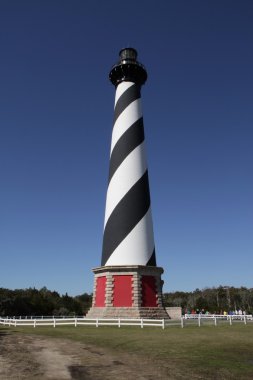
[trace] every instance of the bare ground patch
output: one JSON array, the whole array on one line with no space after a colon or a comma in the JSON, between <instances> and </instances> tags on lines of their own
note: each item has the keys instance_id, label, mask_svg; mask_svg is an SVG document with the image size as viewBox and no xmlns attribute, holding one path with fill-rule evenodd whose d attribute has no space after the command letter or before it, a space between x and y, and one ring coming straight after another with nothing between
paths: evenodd
<instances>
[{"instance_id":1,"label":"bare ground patch","mask_svg":"<svg viewBox=\"0 0 253 380\"><path fill-rule=\"evenodd\" d=\"M104 349L65 339L58 339L47 337L42 337L23 334L14 334L6 332L1 334L0 339L0 380L10 380L37 379L44 380L48 379L55 380L73 379L78 380L135 379L139 380L160 379L168 379L168 375L151 363L148 359L140 362L139 358L134 355L118 353L114 354L108 352Z\"/></svg>"}]
</instances>

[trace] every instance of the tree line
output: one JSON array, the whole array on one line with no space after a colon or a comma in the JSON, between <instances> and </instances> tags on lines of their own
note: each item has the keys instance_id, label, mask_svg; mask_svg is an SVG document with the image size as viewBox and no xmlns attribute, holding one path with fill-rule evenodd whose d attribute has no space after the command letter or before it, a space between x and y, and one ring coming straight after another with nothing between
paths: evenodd
<instances>
[{"instance_id":1,"label":"tree line","mask_svg":"<svg viewBox=\"0 0 253 380\"><path fill-rule=\"evenodd\" d=\"M253 311L253 288L240 287L240 288L225 286L220 286L211 288L197 289L192 292L181 292L179 291L171 293L164 293L164 302L165 306L181 306L183 313L194 311L199 312L207 312L220 314L225 311L230 312L241 310L252 315Z\"/></svg>"},{"instance_id":2,"label":"tree line","mask_svg":"<svg viewBox=\"0 0 253 380\"><path fill-rule=\"evenodd\" d=\"M66 316L81 316L85 315L91 306L92 300L92 294L84 294L72 297L67 294L61 295L55 291L51 291L44 287L38 290L34 288L10 290L11 289L0 288L0 316ZM216 288L197 289L191 292L186 292L178 291L169 293L165 292L163 295L164 306L168 307L173 306L181 306L183 313L194 311L199 312L221 313L230 311L241 310L252 315L253 311L253 288L242 287L238 288L225 286L220 286Z\"/></svg>"},{"instance_id":3,"label":"tree line","mask_svg":"<svg viewBox=\"0 0 253 380\"><path fill-rule=\"evenodd\" d=\"M0 316L73 316L75 315L82 316L86 314L91 305L92 300L92 296L86 293L74 297L70 296L66 293L65 295L61 295L57 292L48 290L45 286L39 290L34 288L10 290L4 288L0 288Z\"/></svg>"}]
</instances>

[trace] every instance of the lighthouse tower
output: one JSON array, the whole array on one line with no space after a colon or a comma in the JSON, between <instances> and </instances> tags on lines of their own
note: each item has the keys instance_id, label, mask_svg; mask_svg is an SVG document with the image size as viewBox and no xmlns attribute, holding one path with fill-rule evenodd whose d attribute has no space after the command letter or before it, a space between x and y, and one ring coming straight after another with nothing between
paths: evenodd
<instances>
[{"instance_id":1,"label":"lighthouse tower","mask_svg":"<svg viewBox=\"0 0 253 380\"><path fill-rule=\"evenodd\" d=\"M92 270L95 276L92 308L88 313L87 317L96 317L169 318L162 304L162 283L161 276L163 269L156 266L156 258L153 229L147 163L146 157L142 109L141 104L141 87L147 79L147 73L143 65L137 61L137 51L132 48L127 48L120 51L120 61L112 67L109 76L111 82L116 88L112 137L111 144L109 176L105 212L103 243L101 266Z\"/></svg>"}]
</instances>

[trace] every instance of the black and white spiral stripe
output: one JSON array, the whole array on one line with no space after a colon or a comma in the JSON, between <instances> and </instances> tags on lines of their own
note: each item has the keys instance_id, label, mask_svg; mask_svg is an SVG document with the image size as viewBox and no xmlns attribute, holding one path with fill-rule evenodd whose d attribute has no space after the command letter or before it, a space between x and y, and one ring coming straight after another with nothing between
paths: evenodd
<instances>
[{"instance_id":1,"label":"black and white spiral stripe","mask_svg":"<svg viewBox=\"0 0 253 380\"><path fill-rule=\"evenodd\" d=\"M122 82L117 87L116 91L114 115L114 124L112 136L110 162L109 181L107 193L104 229L102 261L101 266L120 265L156 265L152 218L150 204L150 200L148 174L144 143L144 133L140 93L140 87L132 82Z\"/></svg>"}]
</instances>

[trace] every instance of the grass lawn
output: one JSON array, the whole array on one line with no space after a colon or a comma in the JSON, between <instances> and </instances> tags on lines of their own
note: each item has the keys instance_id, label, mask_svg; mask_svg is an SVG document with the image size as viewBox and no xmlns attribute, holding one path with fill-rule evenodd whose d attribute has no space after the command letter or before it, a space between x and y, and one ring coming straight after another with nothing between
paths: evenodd
<instances>
[{"instance_id":1,"label":"grass lawn","mask_svg":"<svg viewBox=\"0 0 253 380\"><path fill-rule=\"evenodd\" d=\"M104 348L112 352L133 354L141 359L148 358L157 366L165 369L171 377L174 371L178 374L174 378L203 379L253 379L253 325L235 324L231 326L221 324L216 327L208 325L199 327L193 326L188 326L183 329L176 326L170 326L165 329L148 327L142 329L138 327L102 327L80 326L75 328L71 326L54 327L35 327L2 328L1 330L10 330L14 334L36 334L58 338L65 338Z\"/></svg>"}]
</instances>

